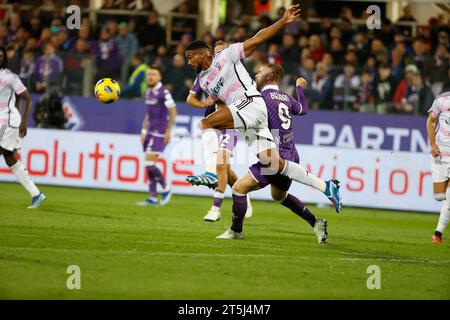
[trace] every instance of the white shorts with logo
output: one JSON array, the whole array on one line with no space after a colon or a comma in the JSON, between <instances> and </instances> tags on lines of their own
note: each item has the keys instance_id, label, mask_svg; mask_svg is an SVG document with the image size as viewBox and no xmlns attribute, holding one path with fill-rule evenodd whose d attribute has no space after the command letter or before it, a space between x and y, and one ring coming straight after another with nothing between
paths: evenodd
<instances>
[{"instance_id":1,"label":"white shorts with logo","mask_svg":"<svg viewBox=\"0 0 450 320\"><path fill-rule=\"evenodd\" d=\"M8 125L0 125L0 147L4 149L9 151L13 151L16 149L20 149L21 145L21 139L19 135L19 128L15 128Z\"/></svg>"},{"instance_id":2,"label":"white shorts with logo","mask_svg":"<svg viewBox=\"0 0 450 320\"><path fill-rule=\"evenodd\" d=\"M442 158L438 157L437 158L431 157L431 169L433 181L435 183L443 182L447 181L450 177L450 159L443 160Z\"/></svg>"},{"instance_id":3,"label":"white shorts with logo","mask_svg":"<svg viewBox=\"0 0 450 320\"><path fill-rule=\"evenodd\" d=\"M256 155L268 149L277 148L272 134L268 128L268 118L267 109L263 98L259 96L254 96L244 100L238 101L228 106L228 107L232 114L234 123L234 127L240 131L253 153Z\"/></svg>"}]
</instances>

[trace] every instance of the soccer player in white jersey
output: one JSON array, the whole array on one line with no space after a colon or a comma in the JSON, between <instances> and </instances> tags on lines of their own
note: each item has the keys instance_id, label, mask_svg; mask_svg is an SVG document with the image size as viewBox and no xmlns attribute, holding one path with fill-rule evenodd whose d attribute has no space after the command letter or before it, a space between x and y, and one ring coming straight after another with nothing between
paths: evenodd
<instances>
[{"instance_id":1,"label":"soccer player in white jersey","mask_svg":"<svg viewBox=\"0 0 450 320\"><path fill-rule=\"evenodd\" d=\"M25 137L27 130L27 122L31 106L31 98L28 93L26 88L22 83L17 75L11 72L7 67L7 55L5 47L0 47L0 155L3 154L6 162L18 180L30 194L32 198L30 209L38 208L46 198L39 190L30 178L22 163L18 158L17 151L20 147L21 143L21 138ZM19 109L22 100L25 100L25 107L21 116Z\"/></svg>"},{"instance_id":2,"label":"soccer player in white jersey","mask_svg":"<svg viewBox=\"0 0 450 320\"><path fill-rule=\"evenodd\" d=\"M205 43L201 41L193 41L186 47L185 54L189 64L197 73L202 90L210 95L216 101L224 103L226 107L219 109L201 121L203 135L216 135L214 129L239 129L244 136L250 148L267 167L274 169L274 174L279 173L298 182L308 185L324 193L335 206L338 213L341 209L341 200L339 194L339 184L337 180L324 181L308 172L297 163L285 160L279 156L274 139L268 127L267 110L263 99L254 82L240 60L251 55L258 45L273 37L288 24L299 18L300 9L298 5L292 5L285 13L283 17L270 26L261 30L253 37L243 42L233 44L213 56ZM233 191L233 202L242 202L245 196ZM208 141L215 139L204 139Z\"/></svg>"},{"instance_id":3,"label":"soccer player in white jersey","mask_svg":"<svg viewBox=\"0 0 450 320\"><path fill-rule=\"evenodd\" d=\"M439 218L438 224L431 241L438 244L444 243L442 237L444 230L448 224L450 219L450 129L450 92L445 92L435 99L432 106L429 111L429 116L427 122L427 132L431 148L431 167L433 182L433 188L434 198L438 201L442 201L442 205Z\"/></svg>"}]
</instances>

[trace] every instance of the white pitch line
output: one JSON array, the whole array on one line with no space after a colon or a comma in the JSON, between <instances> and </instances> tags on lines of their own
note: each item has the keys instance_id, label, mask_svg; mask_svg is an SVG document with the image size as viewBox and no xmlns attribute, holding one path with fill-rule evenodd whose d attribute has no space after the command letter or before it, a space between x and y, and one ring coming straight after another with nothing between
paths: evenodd
<instances>
[{"instance_id":1,"label":"white pitch line","mask_svg":"<svg viewBox=\"0 0 450 320\"><path fill-rule=\"evenodd\" d=\"M409 263L418 263L444 265L450 264L450 260L439 260L441 261L431 260L405 259L389 258L353 258L331 257L303 256L288 256L276 255L254 254L242 254L210 253L193 253L185 252L181 253L175 252L149 252L133 250L92 250L88 249L84 250L65 248L41 248L19 247L0 247L0 250L4 249L9 250L27 250L32 251L36 250L45 251L66 251L78 253L85 253L88 251L91 255L92 253L103 254L134 254L156 256L180 256L191 257L195 256L202 257L241 257L264 258L293 259L291 260L319 259L345 261L375 261Z\"/></svg>"}]
</instances>

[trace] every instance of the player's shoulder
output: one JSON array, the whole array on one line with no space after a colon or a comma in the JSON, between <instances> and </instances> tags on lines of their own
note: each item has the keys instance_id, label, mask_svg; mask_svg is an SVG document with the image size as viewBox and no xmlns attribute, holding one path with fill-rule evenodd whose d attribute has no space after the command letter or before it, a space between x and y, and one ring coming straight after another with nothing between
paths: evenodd
<instances>
[{"instance_id":1,"label":"player's shoulder","mask_svg":"<svg viewBox=\"0 0 450 320\"><path fill-rule=\"evenodd\" d=\"M445 91L447 92L444 92L437 96L436 99L437 101L437 99L448 100L450 99L450 91Z\"/></svg>"},{"instance_id":2,"label":"player's shoulder","mask_svg":"<svg viewBox=\"0 0 450 320\"><path fill-rule=\"evenodd\" d=\"M445 104L448 105L450 104L450 91L447 91L442 93L436 97L435 98L434 102L439 105Z\"/></svg>"},{"instance_id":3,"label":"player's shoulder","mask_svg":"<svg viewBox=\"0 0 450 320\"><path fill-rule=\"evenodd\" d=\"M18 79L18 75L11 71L11 70L7 68L3 68L1 69L0 70L0 76L5 79L13 79L17 77Z\"/></svg>"}]
</instances>

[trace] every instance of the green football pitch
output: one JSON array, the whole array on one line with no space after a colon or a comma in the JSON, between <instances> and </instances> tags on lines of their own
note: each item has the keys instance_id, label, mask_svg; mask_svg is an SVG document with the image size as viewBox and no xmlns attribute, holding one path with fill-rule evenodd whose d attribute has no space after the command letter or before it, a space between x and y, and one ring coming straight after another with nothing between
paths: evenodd
<instances>
[{"instance_id":1,"label":"green football pitch","mask_svg":"<svg viewBox=\"0 0 450 320\"><path fill-rule=\"evenodd\" d=\"M245 221L246 239L242 241L214 239L231 223L231 200L225 199L220 222L208 223L201 220L212 202L209 198L175 196L166 207L138 207L134 204L146 197L145 193L137 193L42 186L42 190L49 198L40 209L33 211L26 209L30 198L20 185L13 183L0 183L0 299L450 299L450 248L448 244L438 245L431 244L431 236L438 218L436 214L345 208L339 216L330 208L309 207L316 215L328 219L329 244L318 244L310 226L279 204L266 201L253 201L254 215ZM81 290L69 290L66 285L69 276L66 269L71 265L79 266ZM376 274L368 273L368 266L379 266L380 289L368 289L368 282L373 285Z\"/></svg>"}]
</instances>

